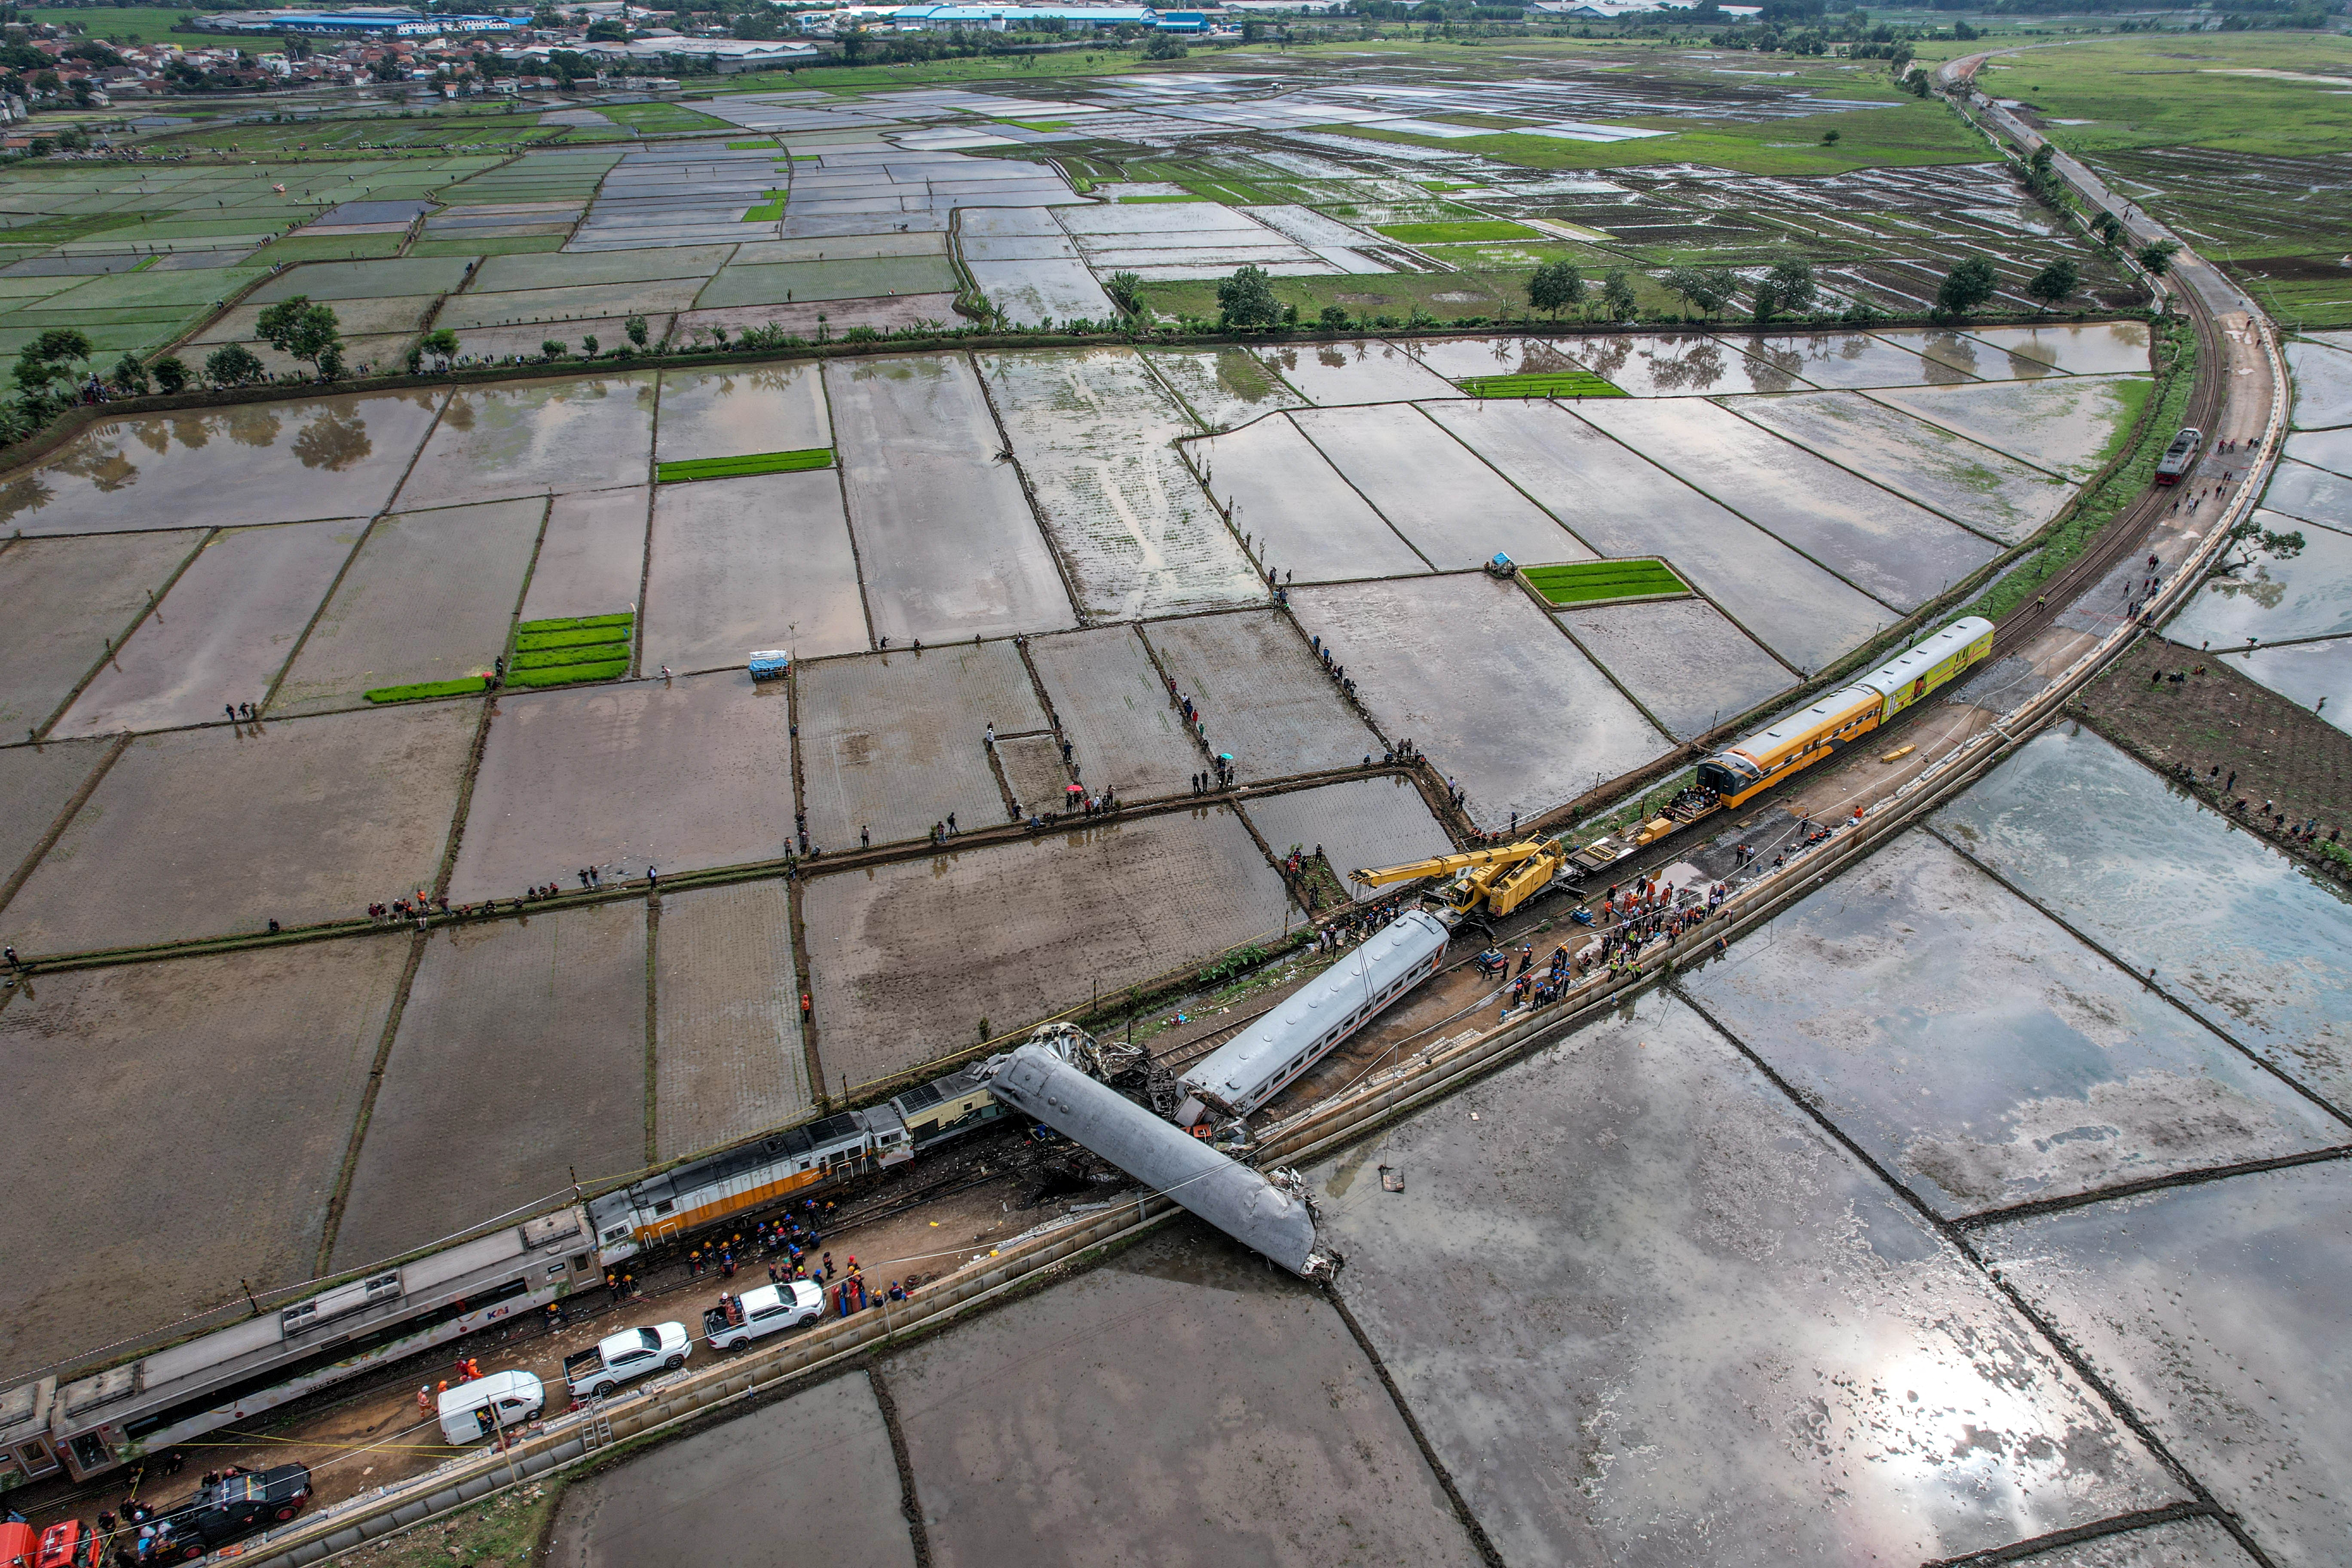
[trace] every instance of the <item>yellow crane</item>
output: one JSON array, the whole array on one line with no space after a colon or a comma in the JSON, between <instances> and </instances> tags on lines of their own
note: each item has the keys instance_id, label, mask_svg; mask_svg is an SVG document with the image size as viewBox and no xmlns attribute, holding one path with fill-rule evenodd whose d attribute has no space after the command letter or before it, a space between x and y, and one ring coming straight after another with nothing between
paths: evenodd
<instances>
[{"instance_id":1,"label":"yellow crane","mask_svg":"<svg viewBox=\"0 0 2352 1568\"><path fill-rule=\"evenodd\" d=\"M1451 875L1452 879L1434 891L1437 898L1456 915L1507 915L1549 885L1568 862L1569 849L1559 839L1525 841L1493 848L1462 852L1384 868L1351 870L1350 881L1372 887L1430 877Z\"/></svg>"}]
</instances>

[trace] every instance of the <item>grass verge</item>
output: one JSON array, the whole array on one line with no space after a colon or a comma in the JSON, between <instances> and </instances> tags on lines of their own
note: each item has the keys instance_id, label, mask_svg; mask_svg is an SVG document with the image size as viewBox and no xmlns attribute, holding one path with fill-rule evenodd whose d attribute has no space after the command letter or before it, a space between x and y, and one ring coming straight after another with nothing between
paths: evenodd
<instances>
[{"instance_id":1,"label":"grass verge","mask_svg":"<svg viewBox=\"0 0 2352 1568\"><path fill-rule=\"evenodd\" d=\"M1557 605L1582 605L1624 598L1688 593L1687 586L1663 561L1646 558L1522 567L1522 576L1546 602Z\"/></svg>"},{"instance_id":2,"label":"grass verge","mask_svg":"<svg viewBox=\"0 0 2352 1568\"><path fill-rule=\"evenodd\" d=\"M353 1550L343 1561L365 1568L450 1568L453 1563L477 1568L519 1568L532 1562L551 1523L569 1477L551 1484L539 1483L477 1504L442 1520Z\"/></svg>"},{"instance_id":3,"label":"grass verge","mask_svg":"<svg viewBox=\"0 0 2352 1568\"><path fill-rule=\"evenodd\" d=\"M473 694L488 689L488 679L481 675L438 681L415 683L369 689L363 693L364 699L371 703L383 703Z\"/></svg>"},{"instance_id":4,"label":"grass verge","mask_svg":"<svg viewBox=\"0 0 2352 1568\"><path fill-rule=\"evenodd\" d=\"M656 480L665 483L824 468L833 466L834 455L829 447L719 458L687 459L661 463L657 467Z\"/></svg>"},{"instance_id":5,"label":"grass verge","mask_svg":"<svg viewBox=\"0 0 2352 1568\"><path fill-rule=\"evenodd\" d=\"M1458 386L1473 398L1609 397L1628 395L1621 389L1599 374L1582 371L1561 373L1528 373L1465 378L1456 382Z\"/></svg>"}]
</instances>

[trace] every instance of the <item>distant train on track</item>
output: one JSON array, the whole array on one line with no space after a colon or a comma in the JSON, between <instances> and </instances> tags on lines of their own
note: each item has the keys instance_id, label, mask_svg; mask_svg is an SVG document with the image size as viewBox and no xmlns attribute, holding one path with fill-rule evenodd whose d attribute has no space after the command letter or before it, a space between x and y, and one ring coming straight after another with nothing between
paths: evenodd
<instances>
[{"instance_id":1,"label":"distant train on track","mask_svg":"<svg viewBox=\"0 0 2352 1568\"><path fill-rule=\"evenodd\" d=\"M132 1360L63 1382L49 1375L0 1395L0 1490L61 1474L85 1480L339 1383L601 1284L604 1268L699 1228L785 1198L889 1168L1004 1114L971 1068L912 1089L882 1106L843 1113L671 1169L625 1188L326 1288L289 1304Z\"/></svg>"}]
</instances>

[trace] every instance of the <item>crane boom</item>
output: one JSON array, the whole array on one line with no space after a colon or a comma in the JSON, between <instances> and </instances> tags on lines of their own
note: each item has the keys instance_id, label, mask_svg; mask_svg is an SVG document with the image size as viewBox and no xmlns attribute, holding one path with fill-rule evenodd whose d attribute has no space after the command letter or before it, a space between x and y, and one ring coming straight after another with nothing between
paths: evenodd
<instances>
[{"instance_id":1,"label":"crane boom","mask_svg":"<svg viewBox=\"0 0 2352 1568\"><path fill-rule=\"evenodd\" d=\"M1511 867L1542 853L1545 846L1534 841L1524 841L1512 845L1440 857L1385 868L1350 870L1349 880L1365 886L1376 886L1485 867Z\"/></svg>"}]
</instances>

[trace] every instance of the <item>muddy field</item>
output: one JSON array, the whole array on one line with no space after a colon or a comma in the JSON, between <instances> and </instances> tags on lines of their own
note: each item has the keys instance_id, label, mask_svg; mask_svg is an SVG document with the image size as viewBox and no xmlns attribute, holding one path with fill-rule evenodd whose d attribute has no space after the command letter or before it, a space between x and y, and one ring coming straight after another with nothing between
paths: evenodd
<instances>
[{"instance_id":1,"label":"muddy field","mask_svg":"<svg viewBox=\"0 0 2352 1568\"><path fill-rule=\"evenodd\" d=\"M773 683L759 686L740 672L530 692L509 691L497 698L449 893L457 902L520 895L525 888L551 880L574 889L577 869L593 867L608 880L644 876L649 865L669 874L782 858L791 842L791 748L784 692Z\"/></svg>"},{"instance_id":2,"label":"muddy field","mask_svg":"<svg viewBox=\"0 0 2352 1568\"><path fill-rule=\"evenodd\" d=\"M511 1211L544 1206L566 1192L573 1176L591 1184L646 1166L646 926L643 903L627 901L433 932L411 989L352 1177L349 1203L333 1247L336 1268L354 1268L416 1247Z\"/></svg>"},{"instance_id":3,"label":"muddy field","mask_svg":"<svg viewBox=\"0 0 2352 1568\"><path fill-rule=\"evenodd\" d=\"M1558 617L1582 649L1617 682L1659 726L1680 741L1706 732L1796 684L1797 676L1745 635L1706 600L1694 597L1676 601L1590 608L1562 613Z\"/></svg>"},{"instance_id":4,"label":"muddy field","mask_svg":"<svg viewBox=\"0 0 2352 1568\"><path fill-rule=\"evenodd\" d=\"M1043 731L1047 723L1027 671L1013 644L1003 641L818 662L797 673L803 804L814 848L857 847L862 829L875 844L920 837L952 813L960 828L1004 821L1007 812L985 742L990 724L1002 735Z\"/></svg>"},{"instance_id":5,"label":"muddy field","mask_svg":"<svg viewBox=\"0 0 2352 1568\"><path fill-rule=\"evenodd\" d=\"M1379 776L1249 798L1242 809L1271 853L1281 858L1295 847L1307 857L1321 852L1347 891L1358 898L1375 896L1374 890L1348 883L1349 874L1354 869L1381 868L1452 853L1454 846L1413 783L1401 776Z\"/></svg>"},{"instance_id":6,"label":"muddy field","mask_svg":"<svg viewBox=\"0 0 2352 1568\"><path fill-rule=\"evenodd\" d=\"M1480 826L1498 832L1518 816L1533 816L1646 763L1671 743L1517 586L1475 573L1399 582L1301 589L1293 599L1302 624L1332 646L1382 731L1393 740L1411 739L1439 770L1469 793L1468 810Z\"/></svg>"},{"instance_id":7,"label":"muddy field","mask_svg":"<svg viewBox=\"0 0 2352 1568\"><path fill-rule=\"evenodd\" d=\"M398 710L169 732L138 739L117 762L0 918L6 941L31 954L119 947L219 934L260 932L272 918L289 925L362 916L367 905L431 887L437 875L479 706L461 700Z\"/></svg>"},{"instance_id":8,"label":"muddy field","mask_svg":"<svg viewBox=\"0 0 2352 1568\"><path fill-rule=\"evenodd\" d=\"M1051 553L1011 467L991 460L1003 444L971 363L958 357L833 362L825 370L852 530L858 542L872 622L877 635L903 643L1049 631L1070 626L1076 618Z\"/></svg>"},{"instance_id":9,"label":"muddy field","mask_svg":"<svg viewBox=\"0 0 2352 1568\"><path fill-rule=\"evenodd\" d=\"M856 561L843 512L838 478L831 472L812 470L660 486L655 501L641 665L646 671L741 668L754 650L785 649L803 658L864 651L870 646Z\"/></svg>"},{"instance_id":10,"label":"muddy field","mask_svg":"<svg viewBox=\"0 0 2352 1568\"><path fill-rule=\"evenodd\" d=\"M787 890L781 881L763 881L667 894L662 899L655 949L656 1029L655 1073L656 1153L666 1160L748 1137L799 1119L810 1105Z\"/></svg>"},{"instance_id":11,"label":"muddy field","mask_svg":"<svg viewBox=\"0 0 2352 1568\"><path fill-rule=\"evenodd\" d=\"M113 537L15 541L0 552L0 600L9 606L0 624L0 734L16 742L47 723L84 676L99 667L148 605L150 594L161 592L203 540L195 530Z\"/></svg>"},{"instance_id":12,"label":"muddy field","mask_svg":"<svg viewBox=\"0 0 2352 1568\"><path fill-rule=\"evenodd\" d=\"M1333 680L1322 672L1313 653L1284 616L1265 612L1192 617L1157 624L1146 635L1162 667L1200 713L1201 733L1212 753L1230 753L1243 780L1275 778L1358 764L1366 754L1380 755L1381 744L1342 700Z\"/></svg>"},{"instance_id":13,"label":"muddy field","mask_svg":"<svg viewBox=\"0 0 2352 1568\"><path fill-rule=\"evenodd\" d=\"M1074 746L1074 759L1087 784L1135 800L1180 793L1205 763L1204 753L1187 731L1134 627L1097 628L1034 639L1027 654L1050 698L1063 734Z\"/></svg>"},{"instance_id":14,"label":"muddy field","mask_svg":"<svg viewBox=\"0 0 2352 1568\"><path fill-rule=\"evenodd\" d=\"M111 748L111 742L88 741L0 748L0 798L9 802L9 810L0 814L0 885L5 885L26 864L68 805Z\"/></svg>"},{"instance_id":15,"label":"muddy field","mask_svg":"<svg viewBox=\"0 0 2352 1568\"><path fill-rule=\"evenodd\" d=\"M269 700L273 717L361 707L367 690L486 674L504 651L547 509L543 500L523 500L382 518L374 523Z\"/></svg>"},{"instance_id":16,"label":"muddy field","mask_svg":"<svg viewBox=\"0 0 2352 1568\"><path fill-rule=\"evenodd\" d=\"M117 733L221 721L230 699L261 705L362 533L363 523L319 521L222 531L211 539L173 584L170 592L100 669L55 729L60 734Z\"/></svg>"},{"instance_id":17,"label":"muddy field","mask_svg":"<svg viewBox=\"0 0 2352 1568\"><path fill-rule=\"evenodd\" d=\"M260 1290L313 1278L325 1216L407 952L398 939L326 943L43 975L0 1006L0 1035L17 1089L0 1107L0 1123L17 1148L56 1147L59 1128L70 1128L77 1175L36 1204L11 1205L0 1224L0 1251L23 1265L0 1273L7 1310L0 1331L0 1361L17 1370L158 1328L172 1319L235 1300L240 1278ZM205 1218L191 1224L192 1197Z\"/></svg>"},{"instance_id":18,"label":"muddy field","mask_svg":"<svg viewBox=\"0 0 2352 1568\"><path fill-rule=\"evenodd\" d=\"M1279 880L1236 817L1221 806L1109 826L1044 834L1029 841L810 879L802 900L827 1092L839 1094L980 1041L1013 1031L1059 1010L1207 957L1231 945L1283 929L1287 903ZM1153 890L1148 902L1131 896L1137 888Z\"/></svg>"},{"instance_id":19,"label":"muddy field","mask_svg":"<svg viewBox=\"0 0 2352 1568\"><path fill-rule=\"evenodd\" d=\"M645 566L648 491L642 486L608 490L571 493L556 497L550 506L545 530L520 613L524 620L597 616L635 609Z\"/></svg>"},{"instance_id":20,"label":"muddy field","mask_svg":"<svg viewBox=\"0 0 2352 1568\"><path fill-rule=\"evenodd\" d=\"M746 1418L665 1447L567 1489L542 1561L566 1568L630 1568L650 1562L734 1563L761 1561L820 1526L829 1568L913 1568L917 1561L898 1500L899 1480L887 1432L866 1373L854 1373L770 1405Z\"/></svg>"}]
</instances>

